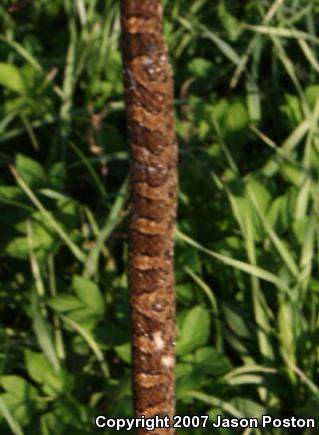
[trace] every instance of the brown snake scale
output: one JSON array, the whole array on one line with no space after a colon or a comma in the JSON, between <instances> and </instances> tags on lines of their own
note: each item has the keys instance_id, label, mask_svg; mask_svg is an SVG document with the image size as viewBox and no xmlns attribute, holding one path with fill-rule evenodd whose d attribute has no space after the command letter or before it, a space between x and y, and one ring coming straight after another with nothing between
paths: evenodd
<instances>
[{"instance_id":1,"label":"brown snake scale","mask_svg":"<svg viewBox=\"0 0 319 435\"><path fill-rule=\"evenodd\" d=\"M173 103L173 85L172 74L162 28L162 8L160 0L121 0L122 48L124 68L124 82L131 155L131 179L128 276L129 282L132 330L133 362L133 386L135 413L137 417L144 415L148 417L168 415L172 420L175 410L175 289L173 265L173 242L176 213L177 181L177 149ZM138 434L174 434L174 429L170 428L150 432L145 429L138 429Z\"/></svg>"}]
</instances>

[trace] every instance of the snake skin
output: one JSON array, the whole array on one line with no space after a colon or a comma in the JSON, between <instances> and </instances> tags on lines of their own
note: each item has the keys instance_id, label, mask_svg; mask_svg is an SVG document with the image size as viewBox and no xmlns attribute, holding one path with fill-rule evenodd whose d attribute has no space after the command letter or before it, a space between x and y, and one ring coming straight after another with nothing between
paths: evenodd
<instances>
[{"instance_id":1,"label":"snake skin","mask_svg":"<svg viewBox=\"0 0 319 435\"><path fill-rule=\"evenodd\" d=\"M174 243L173 243L176 212L177 182L177 149L173 103L173 86L172 73L162 29L162 8L160 0L121 0L122 48L124 67L124 82L131 156L131 184L129 238L129 263L128 268L132 329L133 365L133 387L135 415L148 417L168 415L172 420L175 409L175 287L173 265ZM139 428L137 434L174 434L174 429L157 429L151 432Z\"/></svg>"}]
</instances>

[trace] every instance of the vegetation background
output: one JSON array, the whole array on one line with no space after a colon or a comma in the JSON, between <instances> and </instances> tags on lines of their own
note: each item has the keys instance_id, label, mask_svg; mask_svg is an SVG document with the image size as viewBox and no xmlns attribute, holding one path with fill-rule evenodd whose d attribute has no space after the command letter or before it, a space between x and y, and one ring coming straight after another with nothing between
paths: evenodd
<instances>
[{"instance_id":1,"label":"vegetation background","mask_svg":"<svg viewBox=\"0 0 319 435\"><path fill-rule=\"evenodd\" d=\"M177 298L178 302L177 387L177 414L259 418L264 413L279 417L314 417L318 415L319 303L318 247L319 187L319 129L319 4L317 0L192 0L165 1L165 29L175 72L177 125L180 148L180 186L176 252ZM128 157L119 45L119 3L108 0L36 0L16 13L8 13L9 0L0 5L0 165L0 282L0 375L0 434L78 435L93 434L95 415L132 416L126 269L126 237ZM244 430L240 433L277 435L292 432L280 429ZM192 434L209 434L211 429L191 429ZM234 434L234 429L215 430L214 434ZM300 431L303 435L319 433L318 429Z\"/></svg>"}]
</instances>

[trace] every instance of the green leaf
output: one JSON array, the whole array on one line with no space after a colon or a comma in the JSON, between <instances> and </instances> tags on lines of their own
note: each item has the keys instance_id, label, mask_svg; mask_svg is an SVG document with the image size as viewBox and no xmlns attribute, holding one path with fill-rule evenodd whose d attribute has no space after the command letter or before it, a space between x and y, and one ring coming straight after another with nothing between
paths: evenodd
<instances>
[{"instance_id":1,"label":"green leaf","mask_svg":"<svg viewBox=\"0 0 319 435\"><path fill-rule=\"evenodd\" d=\"M193 301L194 299L194 293L193 286L190 284L181 284L176 286L176 290L177 298L185 303L189 303Z\"/></svg>"},{"instance_id":2,"label":"green leaf","mask_svg":"<svg viewBox=\"0 0 319 435\"><path fill-rule=\"evenodd\" d=\"M219 376L224 374L228 372L232 367L230 362L227 357L221 354L211 347L204 347L197 350L195 354L195 362L198 369L204 372L215 376Z\"/></svg>"},{"instance_id":3,"label":"green leaf","mask_svg":"<svg viewBox=\"0 0 319 435\"><path fill-rule=\"evenodd\" d=\"M33 240L32 238L33 248L37 253L39 260L42 259L50 253L54 253L59 246L59 240L55 233L52 232L51 228L47 228L47 223L41 220L39 212L32 213L32 230ZM28 242L27 237L12 237L6 244L4 247L4 251L6 255L20 259L25 259L29 258L30 252L30 248ZM13 228L23 234L26 234L26 224L25 220L20 220Z\"/></svg>"},{"instance_id":4,"label":"green leaf","mask_svg":"<svg viewBox=\"0 0 319 435\"><path fill-rule=\"evenodd\" d=\"M258 403L250 399L242 397L236 397L235 399L230 402L236 407L234 408L238 409L245 417L254 418L261 418L263 414L267 414L265 407L262 406Z\"/></svg>"},{"instance_id":5,"label":"green leaf","mask_svg":"<svg viewBox=\"0 0 319 435\"><path fill-rule=\"evenodd\" d=\"M9 256L14 257L20 259L25 259L29 258L29 248L28 244L27 239L26 237L17 237L8 242L4 249L4 253Z\"/></svg>"},{"instance_id":6,"label":"green leaf","mask_svg":"<svg viewBox=\"0 0 319 435\"><path fill-rule=\"evenodd\" d=\"M28 373L33 380L41 384L45 379L46 373L51 370L51 368L46 358L42 354L33 352L29 350L25 350L25 358L26 366Z\"/></svg>"},{"instance_id":7,"label":"green leaf","mask_svg":"<svg viewBox=\"0 0 319 435\"><path fill-rule=\"evenodd\" d=\"M83 303L76 297L72 295L64 294L62 294L52 298L47 302L50 307L56 311L62 313L71 311L79 309L83 307Z\"/></svg>"},{"instance_id":8,"label":"green leaf","mask_svg":"<svg viewBox=\"0 0 319 435\"><path fill-rule=\"evenodd\" d=\"M194 369L194 365L190 363L188 363L178 362L176 366L176 379L178 380L184 378L192 373Z\"/></svg>"},{"instance_id":9,"label":"green leaf","mask_svg":"<svg viewBox=\"0 0 319 435\"><path fill-rule=\"evenodd\" d=\"M230 7L228 7L227 3L225 0L221 0L218 4L217 10L219 19L220 19L222 25L228 34L229 38L234 41L237 39L242 29L241 25L236 16L231 14Z\"/></svg>"},{"instance_id":10,"label":"green leaf","mask_svg":"<svg viewBox=\"0 0 319 435\"><path fill-rule=\"evenodd\" d=\"M223 303L222 307L226 322L231 331L233 331L237 336L248 339L251 335L246 323L247 323L246 317L245 317L243 312L236 307L232 305Z\"/></svg>"},{"instance_id":11,"label":"green leaf","mask_svg":"<svg viewBox=\"0 0 319 435\"><path fill-rule=\"evenodd\" d=\"M64 389L65 385L65 376L60 372L57 373L53 371L52 367L49 362L43 354L31 351L27 349L25 352L25 362L28 373L31 378L36 382L42 385L43 389L46 393L55 397L62 393Z\"/></svg>"},{"instance_id":12,"label":"green leaf","mask_svg":"<svg viewBox=\"0 0 319 435\"><path fill-rule=\"evenodd\" d=\"M25 197L23 193L19 187L15 186L0 186L0 201L3 202L12 203L16 203L16 204L25 202Z\"/></svg>"},{"instance_id":13,"label":"green leaf","mask_svg":"<svg viewBox=\"0 0 319 435\"><path fill-rule=\"evenodd\" d=\"M97 285L88 279L77 275L75 275L73 279L72 286L75 292L81 301L88 307L92 309L95 313L103 315L105 305L103 297Z\"/></svg>"},{"instance_id":14,"label":"green leaf","mask_svg":"<svg viewBox=\"0 0 319 435\"><path fill-rule=\"evenodd\" d=\"M24 379L21 377L13 375L9 375L5 376L1 376L1 384L5 391L6 391L22 399L27 397L25 396L28 396L37 397L37 393L35 388L29 383Z\"/></svg>"},{"instance_id":15,"label":"green leaf","mask_svg":"<svg viewBox=\"0 0 319 435\"><path fill-rule=\"evenodd\" d=\"M52 408L54 412L55 417L62 422L62 433L65 434L65 428L72 428L70 435L88 435L89 431L82 429L87 427L91 421L89 417L88 408L83 405L80 401L72 397L65 397L56 402ZM49 433L56 433L55 427L52 427L52 431ZM76 427L79 430L75 430Z\"/></svg>"},{"instance_id":16,"label":"green leaf","mask_svg":"<svg viewBox=\"0 0 319 435\"><path fill-rule=\"evenodd\" d=\"M0 63L0 85L4 86L6 88L21 94L23 94L25 89L24 86L23 78L20 72L20 71L15 65L7 63Z\"/></svg>"},{"instance_id":17,"label":"green leaf","mask_svg":"<svg viewBox=\"0 0 319 435\"><path fill-rule=\"evenodd\" d=\"M45 355L50 362L55 371L58 372L60 371L60 364L56 354L56 350L55 349L51 330L50 330L49 325L45 320L40 313L39 309L36 305L33 310L33 327L39 344Z\"/></svg>"},{"instance_id":18,"label":"green leaf","mask_svg":"<svg viewBox=\"0 0 319 435\"><path fill-rule=\"evenodd\" d=\"M299 98L294 95L289 94L285 94L285 104L280 107L280 110L285 114L288 119L291 126L294 126L300 123L303 119L302 111L301 110L301 106Z\"/></svg>"},{"instance_id":19,"label":"green leaf","mask_svg":"<svg viewBox=\"0 0 319 435\"><path fill-rule=\"evenodd\" d=\"M210 323L209 314L207 310L200 306L196 306L191 310L188 313L186 317L182 328L180 341L177 342L176 351L178 355L184 355L199 347L207 343L210 331Z\"/></svg>"},{"instance_id":20,"label":"green leaf","mask_svg":"<svg viewBox=\"0 0 319 435\"><path fill-rule=\"evenodd\" d=\"M82 305L82 308L71 312L68 314L68 318L73 320L79 324L85 329L89 331L93 330L96 325L96 324L100 319L101 314L96 312L96 311L89 307L85 306Z\"/></svg>"},{"instance_id":21,"label":"green leaf","mask_svg":"<svg viewBox=\"0 0 319 435\"><path fill-rule=\"evenodd\" d=\"M23 426L30 422L36 409L40 409L42 405L39 406L37 390L29 383L21 377L12 375L2 376L1 381L1 385L6 392L6 393L0 395L7 406L9 411L12 412L12 417L16 419Z\"/></svg>"},{"instance_id":22,"label":"green leaf","mask_svg":"<svg viewBox=\"0 0 319 435\"><path fill-rule=\"evenodd\" d=\"M286 194L279 196L273 200L266 215L269 222L276 232L281 233L291 227L291 217L294 213L296 200L296 195L297 191L292 186L284 193Z\"/></svg>"},{"instance_id":23,"label":"green leaf","mask_svg":"<svg viewBox=\"0 0 319 435\"><path fill-rule=\"evenodd\" d=\"M225 121L225 128L233 132L236 132L243 129L247 127L249 118L248 115L247 110L245 106L241 101L237 100L234 100L229 106L228 115Z\"/></svg>"},{"instance_id":24,"label":"green leaf","mask_svg":"<svg viewBox=\"0 0 319 435\"><path fill-rule=\"evenodd\" d=\"M301 180L304 174L304 170L300 168L295 164L294 163L286 162L281 165L279 169L280 174L282 175L283 179L287 181L293 185L298 188L300 184L300 180Z\"/></svg>"},{"instance_id":25,"label":"green leaf","mask_svg":"<svg viewBox=\"0 0 319 435\"><path fill-rule=\"evenodd\" d=\"M36 161L32 159L21 154L17 154L16 159L16 168L19 174L28 185L32 188L43 187L48 184L48 180L45 172L41 165Z\"/></svg>"},{"instance_id":26,"label":"green leaf","mask_svg":"<svg viewBox=\"0 0 319 435\"><path fill-rule=\"evenodd\" d=\"M190 61L188 65L188 69L191 74L197 76L195 77L204 78L208 76L208 75L212 73L213 67L212 62L208 61L207 59L201 58L195 58Z\"/></svg>"},{"instance_id":27,"label":"green leaf","mask_svg":"<svg viewBox=\"0 0 319 435\"><path fill-rule=\"evenodd\" d=\"M125 362L129 364L131 363L131 343L125 343L118 346L115 346L114 349L118 356Z\"/></svg>"},{"instance_id":28,"label":"green leaf","mask_svg":"<svg viewBox=\"0 0 319 435\"><path fill-rule=\"evenodd\" d=\"M51 189L41 189L39 192L43 195L49 198L59 200L64 201L64 204L66 201L70 201L70 198L59 192Z\"/></svg>"},{"instance_id":29,"label":"green leaf","mask_svg":"<svg viewBox=\"0 0 319 435\"><path fill-rule=\"evenodd\" d=\"M66 175L66 167L64 162L58 162L54 164L53 164L51 168L50 169L49 176L51 184L55 189L63 189L65 179Z\"/></svg>"},{"instance_id":30,"label":"green leaf","mask_svg":"<svg viewBox=\"0 0 319 435\"><path fill-rule=\"evenodd\" d=\"M248 183L249 187L257 199L258 197L258 204L262 212L266 212L271 202L272 198L272 194L266 186L266 181L268 180L252 175L254 176L249 176Z\"/></svg>"},{"instance_id":31,"label":"green leaf","mask_svg":"<svg viewBox=\"0 0 319 435\"><path fill-rule=\"evenodd\" d=\"M312 110L313 109L314 109L316 102L319 96L319 85L309 85L305 90L305 95Z\"/></svg>"}]
</instances>

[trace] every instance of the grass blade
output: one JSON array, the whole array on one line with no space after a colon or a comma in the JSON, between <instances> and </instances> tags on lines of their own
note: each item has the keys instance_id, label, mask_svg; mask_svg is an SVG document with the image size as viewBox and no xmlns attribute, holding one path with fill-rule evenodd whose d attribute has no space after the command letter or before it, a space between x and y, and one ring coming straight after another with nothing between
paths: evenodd
<instances>
[{"instance_id":1,"label":"grass blade","mask_svg":"<svg viewBox=\"0 0 319 435\"><path fill-rule=\"evenodd\" d=\"M277 251L280 256L285 263L288 269L295 278L297 278L299 274L299 269L288 249L277 235L273 229L265 216L262 212L260 208L256 197L251 187L248 184L247 188L249 196L255 209L256 210L265 230Z\"/></svg>"},{"instance_id":2,"label":"grass blade","mask_svg":"<svg viewBox=\"0 0 319 435\"><path fill-rule=\"evenodd\" d=\"M91 251L86 260L84 268L84 276L89 277L93 276L96 272L98 264L98 260L101 252L103 248L105 242L115 228L124 217L119 214L124 206L126 200L126 196L128 189L128 183L129 181L127 177L123 183L120 189L106 222L97 239L95 247Z\"/></svg>"},{"instance_id":3,"label":"grass blade","mask_svg":"<svg viewBox=\"0 0 319 435\"><path fill-rule=\"evenodd\" d=\"M289 289L287 288L286 283L279 278L277 276L266 270L257 266L253 266L249 264L242 261L231 258L206 248L178 230L176 230L177 239L179 239L199 250L220 261L226 265L233 267L246 273L260 278L275 285L279 289L289 293Z\"/></svg>"},{"instance_id":4,"label":"grass blade","mask_svg":"<svg viewBox=\"0 0 319 435\"><path fill-rule=\"evenodd\" d=\"M24 433L21 428L19 424L14 418L8 408L6 404L0 394L0 411L4 418L7 422L10 428L14 435L24 435Z\"/></svg>"},{"instance_id":5,"label":"grass blade","mask_svg":"<svg viewBox=\"0 0 319 435\"><path fill-rule=\"evenodd\" d=\"M82 250L73 242L61 226L51 214L42 204L27 184L18 173L14 166L10 165L10 169L12 173L18 184L25 193L36 207L55 230L57 233L69 248L77 260L81 262L85 262L86 256Z\"/></svg>"},{"instance_id":6,"label":"grass blade","mask_svg":"<svg viewBox=\"0 0 319 435\"><path fill-rule=\"evenodd\" d=\"M185 395L203 402L215 408L219 408L230 414L232 416L239 419L244 418L244 415L239 411L233 405L228 402L221 400L220 398L203 393L195 391L189 391L185 393Z\"/></svg>"},{"instance_id":7,"label":"grass blade","mask_svg":"<svg viewBox=\"0 0 319 435\"><path fill-rule=\"evenodd\" d=\"M78 333L85 341L93 352L97 360L100 364L102 372L107 380L110 376L108 367L103 355L102 351L100 350L99 346L95 340L89 332L83 328L80 324L69 318L63 315L60 315L63 321Z\"/></svg>"}]
</instances>

